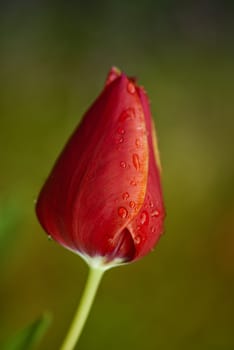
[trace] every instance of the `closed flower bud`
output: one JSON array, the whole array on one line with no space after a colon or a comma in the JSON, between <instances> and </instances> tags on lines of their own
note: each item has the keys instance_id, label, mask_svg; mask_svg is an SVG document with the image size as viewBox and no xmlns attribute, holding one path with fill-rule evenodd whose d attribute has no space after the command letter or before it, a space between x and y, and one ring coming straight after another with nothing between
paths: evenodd
<instances>
[{"instance_id":1,"label":"closed flower bud","mask_svg":"<svg viewBox=\"0 0 234 350\"><path fill-rule=\"evenodd\" d=\"M92 266L99 265L105 269L118 264L137 260L147 254L155 245L163 231L164 210L160 177L160 164L156 136L150 111L148 99L143 88L138 86L135 81L113 67L109 74L103 91L84 116L81 122L69 140L59 157L41 191L36 206L36 210L39 221L47 233L56 241L63 246L79 254Z\"/></svg>"}]
</instances>

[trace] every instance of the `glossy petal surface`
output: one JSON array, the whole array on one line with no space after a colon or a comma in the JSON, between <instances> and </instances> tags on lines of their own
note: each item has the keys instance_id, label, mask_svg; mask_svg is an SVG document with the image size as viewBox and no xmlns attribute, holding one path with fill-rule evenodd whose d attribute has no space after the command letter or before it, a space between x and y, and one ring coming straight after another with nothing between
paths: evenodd
<instances>
[{"instance_id":1,"label":"glossy petal surface","mask_svg":"<svg viewBox=\"0 0 234 350\"><path fill-rule=\"evenodd\" d=\"M143 88L138 87L133 79L128 78L117 69L113 67L109 72L104 90L84 116L81 123L71 137L58 159L39 196L36 208L37 214L40 222L48 234L62 245L90 259L102 258L104 264L108 264L114 261L122 262L133 261L147 254L153 247L161 235L163 228L164 211L160 178L160 163L156 138L154 131L148 100Z\"/></svg>"},{"instance_id":2,"label":"glossy petal surface","mask_svg":"<svg viewBox=\"0 0 234 350\"><path fill-rule=\"evenodd\" d=\"M112 259L119 256L119 251L126 260L132 259L134 253L133 244L128 233L124 234L123 230L140 209L144 200L147 183L148 167L148 146L144 116L141 102L134 85L122 74L111 81L84 117L82 122L73 135L59 158L40 195L37 206L37 214L46 231L56 240L73 250L82 252L91 256L102 255ZM137 139L141 142L139 147Z\"/></svg>"}]
</instances>

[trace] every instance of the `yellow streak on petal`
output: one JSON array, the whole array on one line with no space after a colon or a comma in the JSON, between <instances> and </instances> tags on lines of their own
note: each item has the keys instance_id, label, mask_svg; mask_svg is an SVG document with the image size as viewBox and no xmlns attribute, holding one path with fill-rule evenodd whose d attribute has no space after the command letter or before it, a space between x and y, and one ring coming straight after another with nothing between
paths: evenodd
<instances>
[{"instance_id":1,"label":"yellow streak on petal","mask_svg":"<svg viewBox=\"0 0 234 350\"><path fill-rule=\"evenodd\" d=\"M116 72L116 75L121 75L121 71L118 67L114 66L113 65L112 70L115 74Z\"/></svg>"},{"instance_id":2,"label":"yellow streak on petal","mask_svg":"<svg viewBox=\"0 0 234 350\"><path fill-rule=\"evenodd\" d=\"M105 85L107 86L112 83L115 79L121 75L121 71L116 67L112 67L108 74L108 75L106 79Z\"/></svg>"},{"instance_id":3,"label":"yellow streak on petal","mask_svg":"<svg viewBox=\"0 0 234 350\"><path fill-rule=\"evenodd\" d=\"M156 130L154 121L152 119L152 127L153 125L152 136L153 144L154 154L156 162L157 165L160 171L161 172L162 172L162 168L161 163L159 150L158 145Z\"/></svg>"},{"instance_id":4,"label":"yellow streak on petal","mask_svg":"<svg viewBox=\"0 0 234 350\"><path fill-rule=\"evenodd\" d=\"M135 164L134 165L135 167L141 175L141 180L139 184L140 188L139 195L138 193L136 212L135 210L136 216L144 203L146 193L148 177L149 157L149 153L147 137L146 132L145 125L142 120L142 127L143 133L141 134L142 136L142 149L140 158L139 163L136 163L136 160L134 159Z\"/></svg>"}]
</instances>

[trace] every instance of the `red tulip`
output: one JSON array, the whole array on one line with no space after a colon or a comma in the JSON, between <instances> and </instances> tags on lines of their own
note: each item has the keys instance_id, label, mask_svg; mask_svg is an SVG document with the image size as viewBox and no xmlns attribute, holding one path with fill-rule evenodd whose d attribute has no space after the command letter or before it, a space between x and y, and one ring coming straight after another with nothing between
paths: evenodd
<instances>
[{"instance_id":1,"label":"red tulip","mask_svg":"<svg viewBox=\"0 0 234 350\"><path fill-rule=\"evenodd\" d=\"M118 71L116 68L112 68L108 76L104 90L83 117L82 121L73 134L59 157L38 198L36 210L39 221L47 233L60 244L84 257L92 265L99 264L108 267L117 264L136 260L147 254L155 245L163 231L164 210L160 177L160 164L156 139L147 96L143 88L136 85L135 80Z\"/></svg>"}]
</instances>

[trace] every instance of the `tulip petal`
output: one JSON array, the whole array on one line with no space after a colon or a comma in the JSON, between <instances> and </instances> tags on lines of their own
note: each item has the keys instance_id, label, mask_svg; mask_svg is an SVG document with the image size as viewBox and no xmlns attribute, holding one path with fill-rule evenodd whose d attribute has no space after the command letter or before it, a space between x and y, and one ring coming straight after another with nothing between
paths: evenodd
<instances>
[{"instance_id":1,"label":"tulip petal","mask_svg":"<svg viewBox=\"0 0 234 350\"><path fill-rule=\"evenodd\" d=\"M138 214L128 226L128 227L134 238L136 250L134 260L146 255L155 245L159 239L163 231L163 223L165 212L163 202L160 174L161 167L156 137L150 111L148 99L145 92L142 88L138 88L138 93L143 107L148 135L149 155L149 167L146 194L145 199L141 209Z\"/></svg>"},{"instance_id":2,"label":"tulip petal","mask_svg":"<svg viewBox=\"0 0 234 350\"><path fill-rule=\"evenodd\" d=\"M91 256L105 256L107 261L120 257L124 260L131 260L136 253L131 231L125 230L126 226L131 222L141 209L145 199L148 174L149 151L144 114L141 100L134 83L123 74L116 73L114 78L108 84L103 92L85 115L81 124L75 131L56 163L40 194L36 208L38 217L44 228L53 238L71 250Z\"/></svg>"},{"instance_id":3,"label":"tulip petal","mask_svg":"<svg viewBox=\"0 0 234 350\"><path fill-rule=\"evenodd\" d=\"M107 86L111 83L117 78L121 75L121 71L116 67L112 67L110 70L106 79L105 86Z\"/></svg>"}]
</instances>

